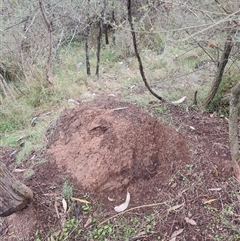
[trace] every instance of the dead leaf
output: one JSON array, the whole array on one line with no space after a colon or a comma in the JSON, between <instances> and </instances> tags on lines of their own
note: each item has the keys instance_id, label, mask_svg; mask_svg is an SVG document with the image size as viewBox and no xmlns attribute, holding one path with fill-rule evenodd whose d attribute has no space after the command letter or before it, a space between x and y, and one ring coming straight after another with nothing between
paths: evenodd
<instances>
[{"instance_id":1,"label":"dead leaf","mask_svg":"<svg viewBox=\"0 0 240 241\"><path fill-rule=\"evenodd\" d=\"M121 107L119 108L111 109L112 111L123 110L129 108L127 107Z\"/></svg>"},{"instance_id":2,"label":"dead leaf","mask_svg":"<svg viewBox=\"0 0 240 241\"><path fill-rule=\"evenodd\" d=\"M32 118L30 123L33 128L36 124L37 119L38 121L38 116L36 116Z\"/></svg>"},{"instance_id":3,"label":"dead leaf","mask_svg":"<svg viewBox=\"0 0 240 241\"><path fill-rule=\"evenodd\" d=\"M115 201L115 199L108 197L108 200L111 202Z\"/></svg>"},{"instance_id":4,"label":"dead leaf","mask_svg":"<svg viewBox=\"0 0 240 241\"><path fill-rule=\"evenodd\" d=\"M185 229L180 229L175 231L174 231L171 236L169 241L175 241L177 236L181 234L184 230Z\"/></svg>"},{"instance_id":5,"label":"dead leaf","mask_svg":"<svg viewBox=\"0 0 240 241\"><path fill-rule=\"evenodd\" d=\"M90 217L89 217L84 226L84 228L87 228L92 222L92 218Z\"/></svg>"},{"instance_id":6,"label":"dead leaf","mask_svg":"<svg viewBox=\"0 0 240 241\"><path fill-rule=\"evenodd\" d=\"M20 173L26 171L28 169L14 169L13 172Z\"/></svg>"},{"instance_id":7,"label":"dead leaf","mask_svg":"<svg viewBox=\"0 0 240 241\"><path fill-rule=\"evenodd\" d=\"M183 193L186 193L184 192L188 191L188 189L184 189L180 191L179 191L176 197L177 198L178 198L182 197Z\"/></svg>"},{"instance_id":8,"label":"dead leaf","mask_svg":"<svg viewBox=\"0 0 240 241\"><path fill-rule=\"evenodd\" d=\"M172 189L173 187L173 189L177 187L177 183L173 183L171 186Z\"/></svg>"},{"instance_id":9,"label":"dead leaf","mask_svg":"<svg viewBox=\"0 0 240 241\"><path fill-rule=\"evenodd\" d=\"M30 136L28 135L24 136L22 136L17 139L16 142L19 142L23 140L28 138Z\"/></svg>"},{"instance_id":10,"label":"dead leaf","mask_svg":"<svg viewBox=\"0 0 240 241\"><path fill-rule=\"evenodd\" d=\"M132 237L130 237L129 241L136 241L141 239L142 238L146 237L147 235L148 234L144 231L143 231L141 232L140 232L134 236Z\"/></svg>"},{"instance_id":11,"label":"dead leaf","mask_svg":"<svg viewBox=\"0 0 240 241\"><path fill-rule=\"evenodd\" d=\"M176 101L173 101L172 104L179 104L183 102L184 102L184 101L186 98L186 96L185 96L180 99Z\"/></svg>"},{"instance_id":12,"label":"dead leaf","mask_svg":"<svg viewBox=\"0 0 240 241\"><path fill-rule=\"evenodd\" d=\"M59 212L58 209L59 204L56 200L54 204L55 209L58 219L60 218Z\"/></svg>"},{"instance_id":13,"label":"dead leaf","mask_svg":"<svg viewBox=\"0 0 240 241\"><path fill-rule=\"evenodd\" d=\"M127 191L126 199L125 202L118 206L114 207L114 210L117 212L121 212L127 209L128 206L130 201L130 193Z\"/></svg>"},{"instance_id":14,"label":"dead leaf","mask_svg":"<svg viewBox=\"0 0 240 241\"><path fill-rule=\"evenodd\" d=\"M68 103L69 102L79 105L80 103L77 101L73 99L68 99Z\"/></svg>"},{"instance_id":15,"label":"dead leaf","mask_svg":"<svg viewBox=\"0 0 240 241\"><path fill-rule=\"evenodd\" d=\"M183 202L182 204L176 205L172 207L167 210L169 212L174 211L180 208L185 204Z\"/></svg>"},{"instance_id":16,"label":"dead leaf","mask_svg":"<svg viewBox=\"0 0 240 241\"><path fill-rule=\"evenodd\" d=\"M193 225L197 225L197 224L194 220L187 217L185 217L185 221L190 224Z\"/></svg>"},{"instance_id":17,"label":"dead leaf","mask_svg":"<svg viewBox=\"0 0 240 241\"><path fill-rule=\"evenodd\" d=\"M212 47L211 48L217 47L217 44L215 40L210 40L208 43L208 47Z\"/></svg>"},{"instance_id":18,"label":"dead leaf","mask_svg":"<svg viewBox=\"0 0 240 241\"><path fill-rule=\"evenodd\" d=\"M66 213L67 209L67 203L65 199L63 197L62 201L63 209L64 209L64 213Z\"/></svg>"},{"instance_id":19,"label":"dead leaf","mask_svg":"<svg viewBox=\"0 0 240 241\"><path fill-rule=\"evenodd\" d=\"M52 235L50 238L50 241L55 241L55 240Z\"/></svg>"},{"instance_id":20,"label":"dead leaf","mask_svg":"<svg viewBox=\"0 0 240 241\"><path fill-rule=\"evenodd\" d=\"M13 150L15 151L11 152L9 156L11 157L17 154L18 150Z\"/></svg>"},{"instance_id":21,"label":"dead leaf","mask_svg":"<svg viewBox=\"0 0 240 241\"><path fill-rule=\"evenodd\" d=\"M218 200L216 199L209 199L211 200L204 201L203 204L211 204L212 202Z\"/></svg>"},{"instance_id":22,"label":"dead leaf","mask_svg":"<svg viewBox=\"0 0 240 241\"><path fill-rule=\"evenodd\" d=\"M238 195L236 195L239 202L240 204L240 195L236 194Z\"/></svg>"},{"instance_id":23,"label":"dead leaf","mask_svg":"<svg viewBox=\"0 0 240 241\"><path fill-rule=\"evenodd\" d=\"M221 188L209 188L211 189L207 189L210 191L221 191Z\"/></svg>"},{"instance_id":24,"label":"dead leaf","mask_svg":"<svg viewBox=\"0 0 240 241\"><path fill-rule=\"evenodd\" d=\"M74 201L77 201L83 203L89 204L90 202L86 200L72 197L70 198Z\"/></svg>"},{"instance_id":25,"label":"dead leaf","mask_svg":"<svg viewBox=\"0 0 240 241\"><path fill-rule=\"evenodd\" d=\"M61 230L58 230L54 232L51 236L52 239L50 240L54 240L54 236L55 238L59 238L57 237L61 234Z\"/></svg>"}]
</instances>

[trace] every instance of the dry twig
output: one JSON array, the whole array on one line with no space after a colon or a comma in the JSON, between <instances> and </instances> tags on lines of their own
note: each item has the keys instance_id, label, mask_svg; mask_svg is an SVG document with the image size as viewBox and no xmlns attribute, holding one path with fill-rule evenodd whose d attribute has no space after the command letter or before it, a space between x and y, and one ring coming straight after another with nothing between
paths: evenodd
<instances>
[{"instance_id":1,"label":"dry twig","mask_svg":"<svg viewBox=\"0 0 240 241\"><path fill-rule=\"evenodd\" d=\"M123 215L128 212L143 208L149 207L153 207L162 205L166 204L166 202L162 202L160 203L156 203L143 205L131 208L125 211L124 211L112 216L113 217L110 217L101 222L98 226L99 226L119 216Z\"/></svg>"}]
</instances>

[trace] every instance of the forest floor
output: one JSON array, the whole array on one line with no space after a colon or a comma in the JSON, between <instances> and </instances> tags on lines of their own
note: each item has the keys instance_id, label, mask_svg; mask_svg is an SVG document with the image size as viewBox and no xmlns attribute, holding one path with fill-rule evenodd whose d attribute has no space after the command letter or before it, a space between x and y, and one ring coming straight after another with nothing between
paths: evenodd
<instances>
[{"instance_id":1,"label":"forest floor","mask_svg":"<svg viewBox=\"0 0 240 241\"><path fill-rule=\"evenodd\" d=\"M49 128L46 134L48 145L46 149L41 152L32 153L20 167L16 165L16 161L12 153L15 149L1 146L0 158L17 177L33 190L34 198L31 204L24 210L1 220L0 227L0 237L2 241L29 240L56 240L127 240L131 241L180 240L222 240L235 241L240 240L240 187L233 175L231 166L228 136L228 122L227 118L204 112L188 107L183 104L177 106L152 100L144 109L134 104L130 104L122 101L120 96L105 96L99 95L91 102L83 102L79 99L76 107L64 111L55 124ZM127 192L131 194L130 202L126 212L115 213L114 207L125 201ZM46 161L33 167L34 175L24 178L23 172L33 166L34 160L45 159Z\"/></svg>"}]
</instances>

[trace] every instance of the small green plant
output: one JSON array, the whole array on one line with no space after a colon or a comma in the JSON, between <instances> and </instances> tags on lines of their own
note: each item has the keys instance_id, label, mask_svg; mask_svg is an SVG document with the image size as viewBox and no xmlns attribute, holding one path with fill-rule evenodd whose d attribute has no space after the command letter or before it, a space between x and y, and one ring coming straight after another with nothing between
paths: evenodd
<instances>
[{"instance_id":1,"label":"small green plant","mask_svg":"<svg viewBox=\"0 0 240 241\"><path fill-rule=\"evenodd\" d=\"M53 184L49 187L51 190L57 189L56 188L57 186Z\"/></svg>"},{"instance_id":2,"label":"small green plant","mask_svg":"<svg viewBox=\"0 0 240 241\"><path fill-rule=\"evenodd\" d=\"M168 111L169 109L167 105L165 104L161 105L163 106L159 106L152 108L152 112L155 114L162 114Z\"/></svg>"},{"instance_id":3,"label":"small green plant","mask_svg":"<svg viewBox=\"0 0 240 241\"><path fill-rule=\"evenodd\" d=\"M63 226L62 232L59 237L54 237L56 241L62 241L75 240L79 239L82 232L82 230L79 226L79 223L77 219L73 218L67 220Z\"/></svg>"},{"instance_id":4,"label":"small green plant","mask_svg":"<svg viewBox=\"0 0 240 241\"><path fill-rule=\"evenodd\" d=\"M112 235L113 231L113 227L112 225L108 223L101 227L96 228L93 230L89 232L89 234L90 238L94 238L93 239L101 241L108 240L107 238Z\"/></svg>"},{"instance_id":5,"label":"small green plant","mask_svg":"<svg viewBox=\"0 0 240 241\"><path fill-rule=\"evenodd\" d=\"M210 211L214 212L218 212L218 209L212 206L208 205L205 207Z\"/></svg>"},{"instance_id":6,"label":"small green plant","mask_svg":"<svg viewBox=\"0 0 240 241\"><path fill-rule=\"evenodd\" d=\"M29 141L26 141L24 144L24 146L21 151L17 154L17 164L20 165L25 159L25 157L26 159L28 155L29 156L34 149L33 142Z\"/></svg>"},{"instance_id":7,"label":"small green plant","mask_svg":"<svg viewBox=\"0 0 240 241\"><path fill-rule=\"evenodd\" d=\"M186 166L191 172L193 169L194 165L192 164L186 164Z\"/></svg>"},{"instance_id":8,"label":"small green plant","mask_svg":"<svg viewBox=\"0 0 240 241\"><path fill-rule=\"evenodd\" d=\"M188 182L189 180L186 176L179 171L178 173L183 182Z\"/></svg>"},{"instance_id":9,"label":"small green plant","mask_svg":"<svg viewBox=\"0 0 240 241\"><path fill-rule=\"evenodd\" d=\"M84 198L88 199L90 197L90 193L85 193L84 196Z\"/></svg>"},{"instance_id":10,"label":"small green plant","mask_svg":"<svg viewBox=\"0 0 240 241\"><path fill-rule=\"evenodd\" d=\"M38 229L35 233L35 241L41 241L40 237L39 236L39 231Z\"/></svg>"},{"instance_id":11,"label":"small green plant","mask_svg":"<svg viewBox=\"0 0 240 241\"><path fill-rule=\"evenodd\" d=\"M33 177L35 173L33 169L28 169L28 170L24 172L24 178L27 180L33 179L31 178Z\"/></svg>"},{"instance_id":12,"label":"small green plant","mask_svg":"<svg viewBox=\"0 0 240 241\"><path fill-rule=\"evenodd\" d=\"M86 204L82 205L82 210L86 212L90 212L91 210L91 206L89 204Z\"/></svg>"},{"instance_id":13,"label":"small green plant","mask_svg":"<svg viewBox=\"0 0 240 241\"><path fill-rule=\"evenodd\" d=\"M73 194L73 186L68 183L68 181L65 181L63 184L61 194L62 192L62 195L65 199L69 201L71 198Z\"/></svg>"},{"instance_id":14,"label":"small green plant","mask_svg":"<svg viewBox=\"0 0 240 241\"><path fill-rule=\"evenodd\" d=\"M144 218L147 223L146 224L146 232L150 234L151 234L155 233L154 228L156 224L155 218L155 214L153 213L151 213L151 214L147 216Z\"/></svg>"}]
</instances>

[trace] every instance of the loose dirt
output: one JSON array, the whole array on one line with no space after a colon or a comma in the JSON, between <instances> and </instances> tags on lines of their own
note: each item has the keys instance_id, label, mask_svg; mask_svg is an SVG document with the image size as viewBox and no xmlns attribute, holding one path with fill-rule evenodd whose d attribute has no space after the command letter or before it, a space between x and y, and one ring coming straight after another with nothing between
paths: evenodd
<instances>
[{"instance_id":1,"label":"loose dirt","mask_svg":"<svg viewBox=\"0 0 240 241\"><path fill-rule=\"evenodd\" d=\"M167 207L160 207L154 211L159 220L155 228L155 234L150 234L138 240L157 240L158 236L169 238L174 231L184 229L184 240L215 240L207 227L219 216L225 205L231 205L233 211L239 216L240 210L237 197L232 197L232 192L239 192L238 187L233 180L228 143L228 124L224 118L212 117L205 113L173 106L168 106L165 120L168 125L160 121L161 116L157 110L162 107L160 103L149 104L149 110L153 116L149 115L146 111L135 105L122 102L113 97L109 98L99 97L92 102L82 103L74 108L64 111L55 125L51 127L46 135L49 141L46 152L34 155L45 158L48 162L34 167L35 174L31 180L26 181L21 173L16 173L17 177L30 187L35 193L34 199L28 208L3 220L0 231L2 235L1 240L35 240L38 235L44 240L50 235L53 226L57 230L61 230L63 217L61 192L63 184L66 180L74 186L74 197L86 199L92 203L95 218L101 219L103 212L106 218L115 214L113 207L125 199L127 189L131 194L130 208L151 203L166 202ZM2 148L0 157L8 166L13 171L16 166L14 157L10 157L11 149ZM175 212L167 213L166 209L183 203L183 207ZM221 226L217 233L234 234L234 230L225 229ZM197 228L185 222L186 217L194 219L197 224ZM83 227L88 218L78 213ZM31 166L31 157L20 168L27 168ZM139 210L139 215L149 214L149 208ZM87 240L85 231L81 240ZM108 197L114 198L116 202L110 202ZM236 217L234 225L240 224ZM60 213L60 218L56 211L56 206ZM221 191L210 191L215 188ZM74 214L68 213L69 217Z\"/></svg>"}]
</instances>

